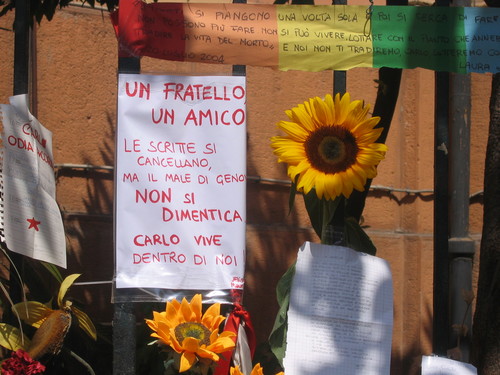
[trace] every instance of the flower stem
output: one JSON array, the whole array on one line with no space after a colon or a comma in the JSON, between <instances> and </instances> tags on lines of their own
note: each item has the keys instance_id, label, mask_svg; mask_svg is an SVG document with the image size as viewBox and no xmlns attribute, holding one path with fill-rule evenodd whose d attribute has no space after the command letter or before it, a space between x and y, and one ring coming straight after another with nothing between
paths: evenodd
<instances>
[{"instance_id":1,"label":"flower stem","mask_svg":"<svg viewBox=\"0 0 500 375\"><path fill-rule=\"evenodd\" d=\"M340 245L344 244L344 229L345 225L344 220L344 212L345 200L343 196L337 198L338 201L334 202L322 199L323 209L322 222L321 243L329 245Z\"/></svg>"}]
</instances>

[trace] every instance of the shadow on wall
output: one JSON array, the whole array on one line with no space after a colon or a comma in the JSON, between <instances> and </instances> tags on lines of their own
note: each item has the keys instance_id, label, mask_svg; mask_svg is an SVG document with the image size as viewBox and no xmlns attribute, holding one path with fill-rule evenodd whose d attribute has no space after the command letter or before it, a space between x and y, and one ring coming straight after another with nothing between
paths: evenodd
<instances>
[{"instance_id":1,"label":"shadow on wall","mask_svg":"<svg viewBox=\"0 0 500 375\"><path fill-rule=\"evenodd\" d=\"M86 190L86 194L71 196L67 212L63 206L62 211L68 246L68 272L83 274L72 288L72 294L75 298L74 303L89 315L96 327L98 334L97 343L69 337L67 341L70 345L83 345L82 349L74 352L88 354L86 360L97 374L106 374L112 372L112 348L111 344L112 336L111 322L113 313L111 302L111 283L114 271L113 252L113 222L112 218L113 204L113 170L67 167L57 168L56 180L58 188L67 189L74 194L70 186L77 186L75 191L82 192ZM109 113L107 119L107 128L103 128L101 154L104 165L113 165L114 153L114 125ZM83 164L93 164L92 159L86 155L82 155ZM78 285L79 282L97 282L105 283ZM83 207L83 210L75 210L74 207Z\"/></svg>"},{"instance_id":2,"label":"shadow on wall","mask_svg":"<svg viewBox=\"0 0 500 375\"><path fill-rule=\"evenodd\" d=\"M289 202L290 186L286 184L248 181L247 186L247 243L246 282L244 298L244 305L250 312L256 331L260 359L268 356L267 339L273 325L278 308L275 289L278 281L291 264L295 261L298 249L306 241L320 242L307 220L301 196L296 197L296 208L289 213ZM84 212L64 212L64 218L69 247L68 268L74 272L82 272L81 281L111 281L114 273L113 238L113 170L74 168L59 168L57 175L58 184L82 184L82 180L86 181L86 193L82 200ZM80 299L81 306L96 323L104 322L104 326L97 323L99 329L109 341L111 334L110 323L112 319L111 284L76 286L72 292ZM397 352L394 348L391 362L392 374L419 374L423 338ZM114 147L115 129L112 117L108 115L107 126L102 136L101 155L104 165L114 165ZM110 340L107 349L102 349L103 355L96 356L96 368L110 366L111 362ZM427 195L408 195L397 200L399 204L409 204L418 199L433 199ZM378 198L396 199L392 192L378 191L369 194ZM248 156L248 170L258 172L256 164L249 149ZM431 336L431 323L424 325L425 335ZM92 164L92 159L87 155L82 155L83 163ZM427 316L422 321L431 322L431 313L429 307L426 312ZM80 198L76 196L72 198L75 202ZM284 173L287 166L282 165Z\"/></svg>"},{"instance_id":3,"label":"shadow on wall","mask_svg":"<svg viewBox=\"0 0 500 375\"><path fill-rule=\"evenodd\" d=\"M425 352L421 343L432 342L432 321L433 317L432 312L432 307L428 304L424 305L425 311L422 311L420 321L423 322L414 329L418 332L406 332L405 328L405 324L403 321L403 328L401 334L403 337L404 346L400 352L394 347L392 348L391 363L391 374L394 375L404 374L409 375L421 375L421 363L422 355L430 355L430 352ZM415 339L407 344L404 340L404 336L409 335Z\"/></svg>"},{"instance_id":4,"label":"shadow on wall","mask_svg":"<svg viewBox=\"0 0 500 375\"><path fill-rule=\"evenodd\" d=\"M258 182L248 181L247 186L247 231L245 289L243 303L250 312L255 329L258 343L266 342L272 328L278 309L276 298L276 286L279 280L296 258L299 247L306 241L316 240L316 236L309 223L308 219L304 220L304 210L301 216L299 208L303 205L302 197L297 195L294 209L289 210L290 185L277 183ZM260 175L259 160L260 155L256 155L249 142L247 153L247 170L254 174ZM283 175L286 175L286 165L282 164ZM272 151L269 146L269 155L272 156Z\"/></svg>"},{"instance_id":5,"label":"shadow on wall","mask_svg":"<svg viewBox=\"0 0 500 375\"><path fill-rule=\"evenodd\" d=\"M112 224L113 200L113 170L67 167L62 166L57 172L57 182L64 189L73 186L77 186L83 197L72 196L68 212L62 207L67 237L69 244L68 267L83 274L80 281L111 281L113 274L113 228ZM102 138L101 155L104 165L114 165L114 125L109 113L107 131L103 132ZM83 165L92 165L92 159L86 155L82 155ZM80 212L72 207L84 207ZM93 304L98 301L91 300L88 302ZM111 285L106 285L106 289L111 289ZM109 298L105 303L109 305ZM80 185L86 183L85 187Z\"/></svg>"}]
</instances>

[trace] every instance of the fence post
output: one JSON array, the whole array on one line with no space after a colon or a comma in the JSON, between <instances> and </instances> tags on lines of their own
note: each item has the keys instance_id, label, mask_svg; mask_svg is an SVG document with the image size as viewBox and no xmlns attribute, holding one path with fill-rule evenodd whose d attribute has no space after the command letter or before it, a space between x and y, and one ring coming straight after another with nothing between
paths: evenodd
<instances>
[{"instance_id":1,"label":"fence post","mask_svg":"<svg viewBox=\"0 0 500 375\"><path fill-rule=\"evenodd\" d=\"M134 311L134 306L132 302L114 302L113 332L113 375L135 375L136 359L136 319ZM140 59L136 57L119 57L118 68L118 73L140 73ZM121 293L120 289L116 289L114 284L113 286L114 298L121 301L124 298L117 298ZM115 169L115 182L116 180L116 167ZM117 213L114 211L115 217Z\"/></svg>"}]
</instances>

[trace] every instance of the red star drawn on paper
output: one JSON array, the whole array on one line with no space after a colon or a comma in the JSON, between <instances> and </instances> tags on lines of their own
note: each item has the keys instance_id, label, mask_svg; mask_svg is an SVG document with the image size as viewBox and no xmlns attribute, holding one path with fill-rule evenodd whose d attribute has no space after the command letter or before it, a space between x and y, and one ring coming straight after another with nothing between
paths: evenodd
<instances>
[{"instance_id":1,"label":"red star drawn on paper","mask_svg":"<svg viewBox=\"0 0 500 375\"><path fill-rule=\"evenodd\" d=\"M34 228L37 231L39 231L38 225L42 222L35 220L34 216L33 218L29 219L26 220L30 223L28 229Z\"/></svg>"}]
</instances>

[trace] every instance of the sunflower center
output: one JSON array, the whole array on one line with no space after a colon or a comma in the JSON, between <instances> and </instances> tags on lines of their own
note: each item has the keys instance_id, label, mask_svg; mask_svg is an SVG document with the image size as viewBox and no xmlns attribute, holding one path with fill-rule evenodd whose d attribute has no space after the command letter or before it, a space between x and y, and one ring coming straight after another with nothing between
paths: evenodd
<instances>
[{"instance_id":1,"label":"sunflower center","mask_svg":"<svg viewBox=\"0 0 500 375\"><path fill-rule=\"evenodd\" d=\"M305 149L308 160L313 167L319 171L329 174L333 174L347 170L352 165L356 162L356 156L358 151L358 147L354 135L349 131L343 127L337 126L321 127L310 134L304 144Z\"/></svg>"},{"instance_id":2,"label":"sunflower center","mask_svg":"<svg viewBox=\"0 0 500 375\"><path fill-rule=\"evenodd\" d=\"M188 322L177 325L174 330L177 341L182 344L183 340L188 337L192 337L196 339L200 340L200 344L210 345L210 337L211 333L209 329L200 323L192 322Z\"/></svg>"}]
</instances>

